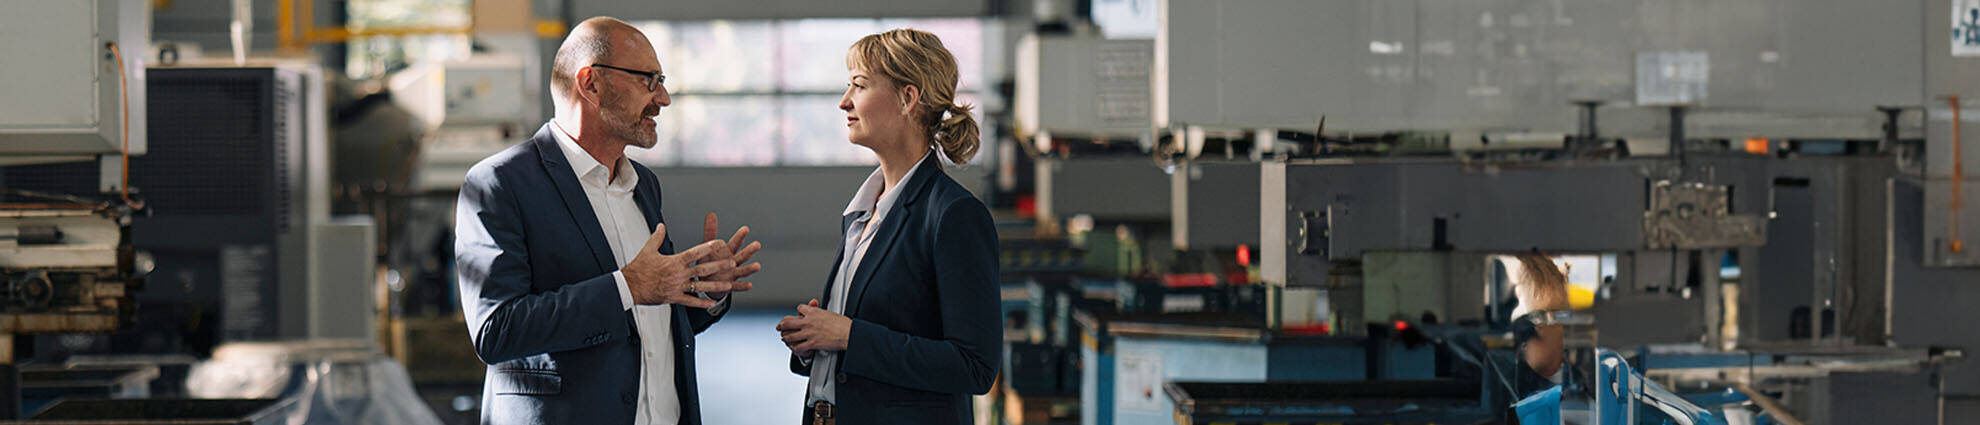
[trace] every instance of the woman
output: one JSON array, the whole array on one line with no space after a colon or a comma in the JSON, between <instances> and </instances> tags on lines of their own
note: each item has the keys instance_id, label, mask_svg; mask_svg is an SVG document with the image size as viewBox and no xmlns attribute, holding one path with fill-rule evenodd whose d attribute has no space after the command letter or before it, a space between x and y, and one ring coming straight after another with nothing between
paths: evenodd
<instances>
[{"instance_id":1,"label":"woman","mask_svg":"<svg viewBox=\"0 0 1980 425\"><path fill-rule=\"evenodd\" d=\"M822 298L798 307L798 315L787 316L776 326L792 351L791 371L809 377L804 422L814 424L964 424L972 422L970 395L986 393L995 379L1001 351L998 284L998 242L991 216L982 202L944 173L943 162L965 163L978 149L978 128L967 107L953 103L958 78L956 62L937 37L924 31L901 29L863 37L848 50L849 86L838 107L846 112L850 142L870 149L881 163L854 195L842 218L843 241Z\"/></svg>"}]
</instances>

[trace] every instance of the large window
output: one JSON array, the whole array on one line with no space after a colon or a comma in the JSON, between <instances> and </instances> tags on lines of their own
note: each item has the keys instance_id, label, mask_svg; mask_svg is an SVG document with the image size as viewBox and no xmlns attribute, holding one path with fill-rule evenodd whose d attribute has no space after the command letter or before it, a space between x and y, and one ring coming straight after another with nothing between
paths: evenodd
<instances>
[{"instance_id":1,"label":"large window","mask_svg":"<svg viewBox=\"0 0 1980 425\"><path fill-rule=\"evenodd\" d=\"M870 152L847 141L842 112L836 107L846 85L845 50L860 37L894 28L913 28L937 34L957 59L960 70L958 101L978 105L976 116L989 140L991 128L982 109L985 89L985 20L966 19L820 19L737 21L658 21L634 23L648 35L667 74L673 102L658 118L659 143L653 148L628 150L632 158L650 166L764 166L859 165L875 163Z\"/></svg>"},{"instance_id":2,"label":"large window","mask_svg":"<svg viewBox=\"0 0 1980 425\"><path fill-rule=\"evenodd\" d=\"M348 43L346 74L353 79L380 78L409 64L466 58L469 54L469 36L457 34L429 34L423 35L353 38ZM353 31L382 28L466 28L472 20L469 0L350 0L345 10L349 13L348 26Z\"/></svg>"}]
</instances>

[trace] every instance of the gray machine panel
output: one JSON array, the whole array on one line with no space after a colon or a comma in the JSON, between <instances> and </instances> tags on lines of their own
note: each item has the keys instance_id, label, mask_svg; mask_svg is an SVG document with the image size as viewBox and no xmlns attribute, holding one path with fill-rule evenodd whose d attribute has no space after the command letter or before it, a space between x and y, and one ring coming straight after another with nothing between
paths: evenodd
<instances>
[{"instance_id":1,"label":"gray machine panel","mask_svg":"<svg viewBox=\"0 0 1980 425\"><path fill-rule=\"evenodd\" d=\"M1891 157L1868 156L1837 158L1804 158L1770 163L1773 180L1767 188L1770 215L1767 246L1740 251L1741 340L1757 342L1772 342L1807 338L1820 334L1833 334L1850 343L1880 344L1883 340L1887 211L1883 207L1886 180L1897 174ZM1834 321L1813 320L1825 308L1833 310ZM1798 326L1808 327L1800 336L1791 331Z\"/></svg>"},{"instance_id":2,"label":"gray machine panel","mask_svg":"<svg viewBox=\"0 0 1980 425\"><path fill-rule=\"evenodd\" d=\"M1938 178L1922 181L1923 199L1922 212L1924 216L1922 224L1926 236L1920 242L1927 251L1925 263L1933 266L1972 267L1980 266L1980 208L1976 208L1980 202L1980 178L1969 177L1962 180L1958 189L1961 206L1955 209L1952 202L1955 197L1953 181ZM1951 246L1954 241L1959 241L1963 246L1957 252Z\"/></svg>"},{"instance_id":3,"label":"gray machine panel","mask_svg":"<svg viewBox=\"0 0 1980 425\"><path fill-rule=\"evenodd\" d=\"M1946 9L1938 3L1916 1L1863 3L1844 0L1661 0L1638 2L1566 2L1543 0L1448 2L1418 0L1280 1L1165 1L1159 7L1155 87L1155 124L1250 128L1311 128L1322 114L1329 117L1328 128L1346 131L1445 130L1572 132L1575 100L1596 100L1627 105L1647 101L1640 90L1680 78L1639 71L1639 60L1667 53L1702 53L1705 59L1698 99L1686 102L1711 112L1748 116L1707 125L1700 133L1742 138L1758 134L1747 129L1796 130L1808 126L1875 136L1874 105L1917 105L1925 101L1919 79L1930 53L1927 41L1942 33L1917 31L1924 9ZM1603 126L1619 135L1655 136L1657 121L1625 118ZM1944 28L1944 14L1926 21ZM1838 134L1809 132L1811 138Z\"/></svg>"},{"instance_id":4,"label":"gray machine panel","mask_svg":"<svg viewBox=\"0 0 1980 425\"><path fill-rule=\"evenodd\" d=\"M1767 232L1659 246L1644 233L1657 184L1668 181L1709 188L1726 216L1764 223L1775 202L1770 185L1778 175L1813 174L1827 191L1839 191L1841 160L1784 161L1766 157L1744 155L1586 162L1468 163L1451 160L1303 161L1266 163L1261 168L1261 221L1265 280L1293 286L1321 286L1337 289L1335 311L1358 318L1381 318L1402 311L1349 304L1344 300L1386 296L1381 291L1424 278L1393 274L1395 263L1375 254L1390 252L1487 252L1616 253L1618 262L1612 295L1594 308L1607 344L1685 343L1717 340L1718 291L1692 288L1716 288L1720 254L1734 248L1752 258L1767 247ZM1812 267L1814 255L1794 250L1818 250L1836 257L1843 236L1831 236L1816 246L1787 247L1779 252L1800 261L1778 267ZM1807 280L1782 283L1782 289L1810 300L1815 292L1836 293L1834 276L1820 286ZM1473 279L1476 273L1439 274L1453 284ZM1835 197L1823 214L1838 215L1843 204ZM1759 260L1744 270L1774 268ZM1333 270L1346 264L1358 270Z\"/></svg>"},{"instance_id":5,"label":"gray machine panel","mask_svg":"<svg viewBox=\"0 0 1980 425\"><path fill-rule=\"evenodd\" d=\"M1806 307L1802 315L1818 314L1823 305L1836 309L1837 318L1828 324L1801 323L1860 341L1881 341L1882 327L1884 213L1874 201L1882 197L1882 182L1896 172L1890 157L1804 158L1785 160L1754 156L1691 158L1681 167L1676 159L1515 167L1468 166L1452 162L1267 164L1265 176L1280 175L1283 204L1267 206L1261 217L1273 232L1264 255L1268 281L1312 285L1327 281L1333 261L1362 259L1365 252L1376 250L1435 250L1585 252L1621 252L1617 290L1640 293L1670 291L1687 274L1693 259L1647 245L1640 228L1648 185L1669 178L1725 187L1731 214L1765 222L1764 244L1737 244L1743 290L1742 341L1790 340L1795 307ZM1717 250L1695 259L1706 270L1718 270ZM1444 243L1435 240L1439 219L1443 220Z\"/></svg>"},{"instance_id":6,"label":"gray machine panel","mask_svg":"<svg viewBox=\"0 0 1980 425\"><path fill-rule=\"evenodd\" d=\"M1291 211L1326 211L1331 221L1326 257L1334 259L1356 259L1367 249L1430 249L1449 248L1480 251L1522 251L1537 248L1560 252L1588 252L1628 250L1643 247L1641 212L1646 208L1644 191L1648 170L1636 162L1593 163L1569 167L1550 164L1527 166L1470 166L1452 162L1418 162L1339 165L1287 166L1287 198ZM1299 229L1303 224L1292 222L1289 229ZM1438 240L1438 227L1443 227L1443 240Z\"/></svg>"},{"instance_id":7,"label":"gray machine panel","mask_svg":"<svg viewBox=\"0 0 1980 425\"><path fill-rule=\"evenodd\" d=\"M1145 40L1108 40L1096 36L1043 36L1034 34L1025 36L1017 47L1017 76L1014 114L1017 134L1030 135L1043 132L1062 137L1105 137L1136 138L1153 131L1148 117L1152 42Z\"/></svg>"},{"instance_id":8,"label":"gray machine panel","mask_svg":"<svg viewBox=\"0 0 1980 425\"><path fill-rule=\"evenodd\" d=\"M1890 223L1888 308L1890 340L1900 346L1980 347L1980 309L1971 308L1980 297L1980 269L1927 267L1928 254L1922 241L1928 234L1923 232L1925 187L1914 180L1898 179L1890 181ZM1969 363L1946 366L1943 392L1948 395L1980 396L1980 368Z\"/></svg>"},{"instance_id":9,"label":"gray machine panel","mask_svg":"<svg viewBox=\"0 0 1980 425\"><path fill-rule=\"evenodd\" d=\"M1970 10L1955 10L1961 3L1953 2L1951 8L1944 3L1930 4L1925 10L1925 48L1924 90L1926 111L1925 130L1925 175L1928 179L1924 184L1925 236L1923 242L1929 245L1925 261L1933 266L1980 267L1980 257L1971 246L1980 233L1973 231L1967 223L1980 222L1980 211L1969 207L1956 212L1950 207L1952 194L1950 184L1957 167L1972 171L1980 161L1980 136L1972 130L1980 126L1980 108L1975 108L1975 100L1980 100L1980 91L1971 82L1980 77L1980 62L1973 56L1955 56L1954 12L1975 13ZM1959 175L1963 177L1961 198L1972 199L1977 181L1972 175ZM1959 96L1961 129L1955 134L1950 96ZM1950 249L1950 240L1961 239L1968 248L1956 253ZM1955 220L1961 223L1958 234L1953 234L1952 224Z\"/></svg>"},{"instance_id":10,"label":"gray machine panel","mask_svg":"<svg viewBox=\"0 0 1980 425\"><path fill-rule=\"evenodd\" d=\"M1171 175L1172 235L1176 249L1207 248L1228 248L1240 245L1258 246L1259 241L1259 221L1249 218L1258 216L1260 203L1260 162L1199 162L1178 163L1177 171Z\"/></svg>"},{"instance_id":11,"label":"gray machine panel","mask_svg":"<svg viewBox=\"0 0 1980 425\"><path fill-rule=\"evenodd\" d=\"M1170 180L1164 169L1157 167L1147 158L1101 158L1041 159L1036 166L1039 206L1039 212L1042 217L1068 218L1080 214L1089 214L1101 220L1145 221L1156 222L1170 220Z\"/></svg>"},{"instance_id":12,"label":"gray machine panel","mask_svg":"<svg viewBox=\"0 0 1980 425\"><path fill-rule=\"evenodd\" d=\"M38 66L0 67L0 123L0 163L25 161L24 155L83 155L122 152L124 137L128 133L130 154L145 153L146 101L144 56L150 47L150 0L72 0L68 1L15 1L0 3L0 57L10 61L34 61ZM122 56L113 59L107 46L114 42ZM127 112L130 131L122 131Z\"/></svg>"}]
</instances>

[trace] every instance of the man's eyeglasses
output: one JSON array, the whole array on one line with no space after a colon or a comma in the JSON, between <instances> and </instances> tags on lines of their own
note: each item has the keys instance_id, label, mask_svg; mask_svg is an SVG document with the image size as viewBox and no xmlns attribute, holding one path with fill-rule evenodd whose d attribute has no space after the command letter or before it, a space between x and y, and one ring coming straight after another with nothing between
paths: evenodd
<instances>
[{"instance_id":1,"label":"man's eyeglasses","mask_svg":"<svg viewBox=\"0 0 1980 425\"><path fill-rule=\"evenodd\" d=\"M657 72L642 71L602 64L593 64L590 66L616 70L643 77L647 79L647 89L651 92L655 91L665 80L665 76Z\"/></svg>"}]
</instances>

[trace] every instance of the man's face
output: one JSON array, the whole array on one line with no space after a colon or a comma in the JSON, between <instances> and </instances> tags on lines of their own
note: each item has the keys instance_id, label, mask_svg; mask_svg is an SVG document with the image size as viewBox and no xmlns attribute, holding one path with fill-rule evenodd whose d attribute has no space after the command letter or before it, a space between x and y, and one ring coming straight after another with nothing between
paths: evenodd
<instances>
[{"instance_id":1,"label":"man's face","mask_svg":"<svg viewBox=\"0 0 1980 425\"><path fill-rule=\"evenodd\" d=\"M663 106L670 105L671 101L664 84L652 84L652 78L632 72L595 65L591 69L593 80L600 88L598 113L610 136L624 141L629 145L648 149L657 143L657 125L655 118ZM642 35L633 34L615 42L614 55L599 64L660 75L664 74L651 45Z\"/></svg>"}]
</instances>

